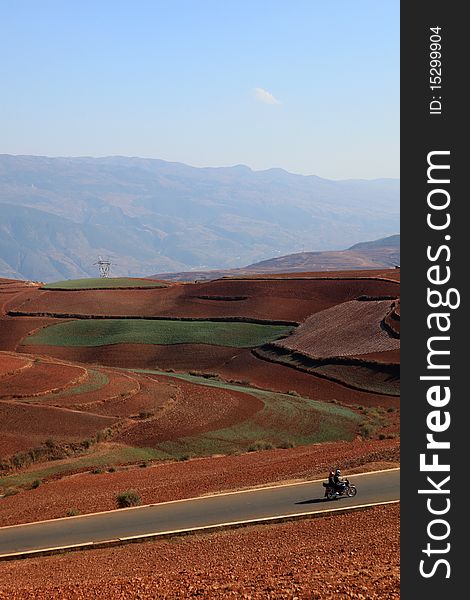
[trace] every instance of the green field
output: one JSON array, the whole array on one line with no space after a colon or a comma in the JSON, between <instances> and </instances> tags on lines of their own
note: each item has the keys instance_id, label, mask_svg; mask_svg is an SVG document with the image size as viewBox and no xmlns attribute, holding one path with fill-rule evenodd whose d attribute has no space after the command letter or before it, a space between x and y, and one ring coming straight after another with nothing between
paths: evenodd
<instances>
[{"instance_id":1,"label":"green field","mask_svg":"<svg viewBox=\"0 0 470 600\"><path fill-rule=\"evenodd\" d=\"M67 322L49 326L24 339L22 344L35 345L47 345L71 347L91 347L123 343L158 344L162 345L183 344L208 344L233 347L251 347L258 346L286 335L291 331L293 327L237 322L190 321L132 319L87 319Z\"/></svg>"},{"instance_id":2,"label":"green field","mask_svg":"<svg viewBox=\"0 0 470 600\"><path fill-rule=\"evenodd\" d=\"M166 287L166 284L155 281L140 279L124 278L90 278L71 280L60 281L43 285L41 289L52 290L58 289L63 290L75 290L98 289L129 288L143 288Z\"/></svg>"}]
</instances>

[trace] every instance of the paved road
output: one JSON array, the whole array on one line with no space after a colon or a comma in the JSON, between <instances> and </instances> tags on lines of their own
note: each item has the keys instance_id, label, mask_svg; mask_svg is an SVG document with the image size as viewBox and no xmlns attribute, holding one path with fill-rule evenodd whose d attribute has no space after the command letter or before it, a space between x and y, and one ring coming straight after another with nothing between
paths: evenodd
<instances>
[{"instance_id":1,"label":"paved road","mask_svg":"<svg viewBox=\"0 0 470 600\"><path fill-rule=\"evenodd\" d=\"M327 501L323 499L324 489L321 481L309 482L165 503L82 516L0 528L0 556L12 553L69 546L149 534L195 529L196 528L283 516L314 513L320 511L398 500L400 470L394 470L350 476L351 483L355 483L358 489L356 497Z\"/></svg>"}]
</instances>

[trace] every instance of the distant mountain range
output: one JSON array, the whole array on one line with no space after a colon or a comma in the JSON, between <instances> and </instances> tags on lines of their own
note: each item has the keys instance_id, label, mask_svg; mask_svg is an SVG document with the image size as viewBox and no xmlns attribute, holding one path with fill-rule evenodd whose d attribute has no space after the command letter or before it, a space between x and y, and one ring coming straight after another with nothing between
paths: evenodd
<instances>
[{"instance_id":1,"label":"distant mountain range","mask_svg":"<svg viewBox=\"0 0 470 600\"><path fill-rule=\"evenodd\" d=\"M227 276L243 276L243 275L305 272L362 269L375 269L392 268L400 265L400 235L395 235L373 241L356 244L345 250L339 251L311 252L304 252L292 254L263 261L239 269L182 272L167 274L155 274L152 278L179 281L209 280Z\"/></svg>"},{"instance_id":2,"label":"distant mountain range","mask_svg":"<svg viewBox=\"0 0 470 600\"><path fill-rule=\"evenodd\" d=\"M58 158L0 155L0 276L46 281L97 275L96 261L100 255L113 261L112 276L148 276L156 272L199 271L210 269L231 269L273 257L306 250L318 251L344 247L361 241L390 235L399 230L399 181L390 179L332 181L313 176L296 175L280 169L254 171L243 165L224 168L199 168L159 160L121 157L93 158Z\"/></svg>"}]
</instances>

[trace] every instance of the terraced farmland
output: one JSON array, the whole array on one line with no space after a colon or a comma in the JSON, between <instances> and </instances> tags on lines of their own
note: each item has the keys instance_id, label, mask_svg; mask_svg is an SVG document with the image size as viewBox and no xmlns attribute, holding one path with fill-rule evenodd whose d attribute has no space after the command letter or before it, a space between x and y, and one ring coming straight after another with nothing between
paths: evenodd
<instances>
[{"instance_id":1,"label":"terraced farmland","mask_svg":"<svg viewBox=\"0 0 470 600\"><path fill-rule=\"evenodd\" d=\"M126 316L211 319L233 317L300 322L314 313L361 296L374 297L397 297L399 293L399 282L383 278L369 277L366 272L360 277L315 278L310 276L303 279L225 279L195 284L170 284L166 287L134 289L79 289L62 291L58 289L32 290L30 294L22 295L9 304L9 309L24 316L46 316L53 314L66 317L75 315L128 317Z\"/></svg>"},{"instance_id":2,"label":"terraced farmland","mask_svg":"<svg viewBox=\"0 0 470 600\"><path fill-rule=\"evenodd\" d=\"M158 423L144 423L124 432L119 439L124 442L139 445L150 445L171 457L183 455L200 456L284 445L300 445L338 440L351 440L356 436L364 417L349 409L335 404L329 404L294 395L277 393L219 381L210 381L202 377L187 375L169 375L184 387L185 382L202 388L198 395L196 389L191 396L191 408L185 410L186 419L194 433L183 434L183 425L170 433L169 427L158 427ZM219 401L227 396L238 396L246 406L244 412L237 408L237 412L242 418L229 418L230 423L223 423L227 408L226 401ZM209 397L220 398L218 403L209 408L208 401ZM144 371L150 375L152 371ZM195 402L198 397L200 404Z\"/></svg>"},{"instance_id":3,"label":"terraced farmland","mask_svg":"<svg viewBox=\"0 0 470 600\"><path fill-rule=\"evenodd\" d=\"M95 280L61 283L45 289L27 282L0 283L0 351L0 379L0 469L5 485L32 483L37 477L57 477L76 470L153 460L172 460L273 448L288 452L291 445L307 447L342 440L380 440L399 435L399 271L378 273L304 274L300 277L226 279L194 284L178 284L140 280ZM95 290L97 283L112 286ZM135 287L139 281L150 287Z\"/></svg>"}]
</instances>

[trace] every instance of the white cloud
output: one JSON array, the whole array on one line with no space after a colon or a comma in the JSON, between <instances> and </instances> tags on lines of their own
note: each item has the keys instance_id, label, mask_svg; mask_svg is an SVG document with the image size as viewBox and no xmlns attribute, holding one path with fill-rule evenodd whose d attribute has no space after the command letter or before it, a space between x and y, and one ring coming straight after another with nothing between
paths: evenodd
<instances>
[{"instance_id":1,"label":"white cloud","mask_svg":"<svg viewBox=\"0 0 470 600\"><path fill-rule=\"evenodd\" d=\"M257 100L263 103L268 104L274 105L275 104L281 104L281 102L274 96L269 92L266 90L262 88L255 88L254 92Z\"/></svg>"}]
</instances>

